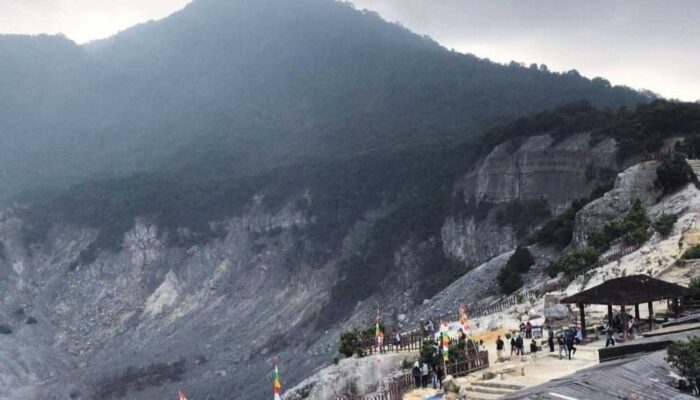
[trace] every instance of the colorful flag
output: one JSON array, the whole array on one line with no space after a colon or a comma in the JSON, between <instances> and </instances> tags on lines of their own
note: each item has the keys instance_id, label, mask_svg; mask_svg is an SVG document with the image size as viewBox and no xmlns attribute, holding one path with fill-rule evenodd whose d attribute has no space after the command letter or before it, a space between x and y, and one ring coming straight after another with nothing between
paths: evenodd
<instances>
[{"instance_id":1,"label":"colorful flag","mask_svg":"<svg viewBox=\"0 0 700 400\"><path fill-rule=\"evenodd\" d=\"M375 335L378 353L380 352L382 344L383 344L384 335L380 328L379 319L379 314L378 312L377 316L375 328Z\"/></svg>"},{"instance_id":2,"label":"colorful flag","mask_svg":"<svg viewBox=\"0 0 700 400\"><path fill-rule=\"evenodd\" d=\"M443 360L446 364L449 360L449 347L450 343L449 332L449 328L448 324L442 322L440 331L441 331L442 344L443 356Z\"/></svg>"},{"instance_id":3,"label":"colorful flag","mask_svg":"<svg viewBox=\"0 0 700 400\"><path fill-rule=\"evenodd\" d=\"M471 326L469 322L467 311L467 306L463 304L460 304L460 323L462 330L463 331L465 335L469 335L471 332Z\"/></svg>"},{"instance_id":4,"label":"colorful flag","mask_svg":"<svg viewBox=\"0 0 700 400\"><path fill-rule=\"evenodd\" d=\"M279 371L278 368L278 363L277 359L275 359L274 364L275 364L274 375L274 381L273 385L274 395L274 400L281 400L282 389Z\"/></svg>"},{"instance_id":5,"label":"colorful flag","mask_svg":"<svg viewBox=\"0 0 700 400\"><path fill-rule=\"evenodd\" d=\"M185 393L181 390L179 390L179 400L187 400Z\"/></svg>"}]
</instances>

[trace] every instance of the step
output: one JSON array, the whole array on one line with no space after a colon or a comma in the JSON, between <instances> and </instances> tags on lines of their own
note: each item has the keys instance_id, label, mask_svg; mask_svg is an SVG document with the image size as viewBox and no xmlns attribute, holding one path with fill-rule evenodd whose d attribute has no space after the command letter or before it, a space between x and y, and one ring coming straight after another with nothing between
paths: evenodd
<instances>
[{"instance_id":1,"label":"step","mask_svg":"<svg viewBox=\"0 0 700 400\"><path fill-rule=\"evenodd\" d=\"M467 390L473 392L489 394L498 395L505 395L509 394L513 392L513 390L507 389L502 389L492 388L480 386L472 386L474 385L467 387Z\"/></svg>"},{"instance_id":2,"label":"step","mask_svg":"<svg viewBox=\"0 0 700 400\"><path fill-rule=\"evenodd\" d=\"M475 381L470 383L473 386L479 386L491 388L511 390L514 391L520 390L525 388L525 386L514 384L501 383L497 382L487 381Z\"/></svg>"}]
</instances>

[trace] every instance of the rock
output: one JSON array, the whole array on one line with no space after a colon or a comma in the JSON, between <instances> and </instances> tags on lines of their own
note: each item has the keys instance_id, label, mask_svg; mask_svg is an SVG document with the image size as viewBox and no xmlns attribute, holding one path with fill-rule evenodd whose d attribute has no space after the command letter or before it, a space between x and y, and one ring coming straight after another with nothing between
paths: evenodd
<instances>
[{"instance_id":1,"label":"rock","mask_svg":"<svg viewBox=\"0 0 700 400\"><path fill-rule=\"evenodd\" d=\"M488 330L492 331L496 330L500 328L500 322L497 318L493 318L489 321L488 326Z\"/></svg>"},{"instance_id":2,"label":"rock","mask_svg":"<svg viewBox=\"0 0 700 400\"><path fill-rule=\"evenodd\" d=\"M13 333L13 331L11 327L5 324L0 324L0 334L8 335Z\"/></svg>"},{"instance_id":3,"label":"rock","mask_svg":"<svg viewBox=\"0 0 700 400\"><path fill-rule=\"evenodd\" d=\"M39 323L38 322L35 317L31 316L26 320L26 324L30 325L35 324Z\"/></svg>"},{"instance_id":4,"label":"rock","mask_svg":"<svg viewBox=\"0 0 700 400\"><path fill-rule=\"evenodd\" d=\"M461 399L460 394L461 387L456 382L452 375L448 375L443 381L443 387L445 394L443 399L450 400L456 400Z\"/></svg>"},{"instance_id":5,"label":"rock","mask_svg":"<svg viewBox=\"0 0 700 400\"><path fill-rule=\"evenodd\" d=\"M404 322L406 320L407 316L404 314L399 314L397 318L399 322Z\"/></svg>"}]
</instances>

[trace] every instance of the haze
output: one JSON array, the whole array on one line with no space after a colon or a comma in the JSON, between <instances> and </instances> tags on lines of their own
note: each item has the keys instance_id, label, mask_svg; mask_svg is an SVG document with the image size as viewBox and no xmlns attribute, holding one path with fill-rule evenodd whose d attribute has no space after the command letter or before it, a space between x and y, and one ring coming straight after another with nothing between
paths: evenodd
<instances>
[{"instance_id":1,"label":"haze","mask_svg":"<svg viewBox=\"0 0 700 400\"><path fill-rule=\"evenodd\" d=\"M603 76L615 84L624 84L638 89L645 88L670 98L692 101L700 99L700 23L700 1L680 0L672 3L631 0L613 2L601 1L578 2L570 1L496 1L444 0L438 2L427 0L355 0L356 7L374 10L390 21L398 21L412 30L430 36L445 46L504 63L514 60L525 63L544 63L552 70L559 71L573 69L588 77ZM43 33L62 33L79 43L106 37L140 22L164 17L186 5L189 0L124 0L117 2L102 0L0 0L0 32L32 34Z\"/></svg>"}]
</instances>

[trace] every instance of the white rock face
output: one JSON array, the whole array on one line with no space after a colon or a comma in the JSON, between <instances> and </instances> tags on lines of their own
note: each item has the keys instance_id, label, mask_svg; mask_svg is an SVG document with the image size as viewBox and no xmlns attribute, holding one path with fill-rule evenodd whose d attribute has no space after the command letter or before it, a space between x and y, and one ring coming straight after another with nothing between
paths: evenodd
<instances>
[{"instance_id":1,"label":"white rock face","mask_svg":"<svg viewBox=\"0 0 700 400\"><path fill-rule=\"evenodd\" d=\"M144 314L150 317L157 316L163 312L165 308L173 306L177 300L178 292L178 281L176 276L172 270L167 273L163 282L156 290L146 301L144 309Z\"/></svg>"},{"instance_id":2,"label":"white rock face","mask_svg":"<svg viewBox=\"0 0 700 400\"><path fill-rule=\"evenodd\" d=\"M594 200L577 213L574 231L573 244L581 249L587 245L587 237L590 232L601 229L607 223L624 217L635 200L639 199L647 209L652 207L661 194L660 190L654 187L654 182L656 178L656 170L658 163L654 161L650 161L637 164L620 173L616 178L613 190L607 193L601 198Z\"/></svg>"},{"instance_id":3,"label":"white rock face","mask_svg":"<svg viewBox=\"0 0 700 400\"><path fill-rule=\"evenodd\" d=\"M479 223L472 218L457 220L452 217L448 217L443 225L441 233L444 251L452 258L470 264L479 264L491 258L513 249L517 242L513 229L509 226L499 226L490 220L483 221Z\"/></svg>"}]
</instances>

